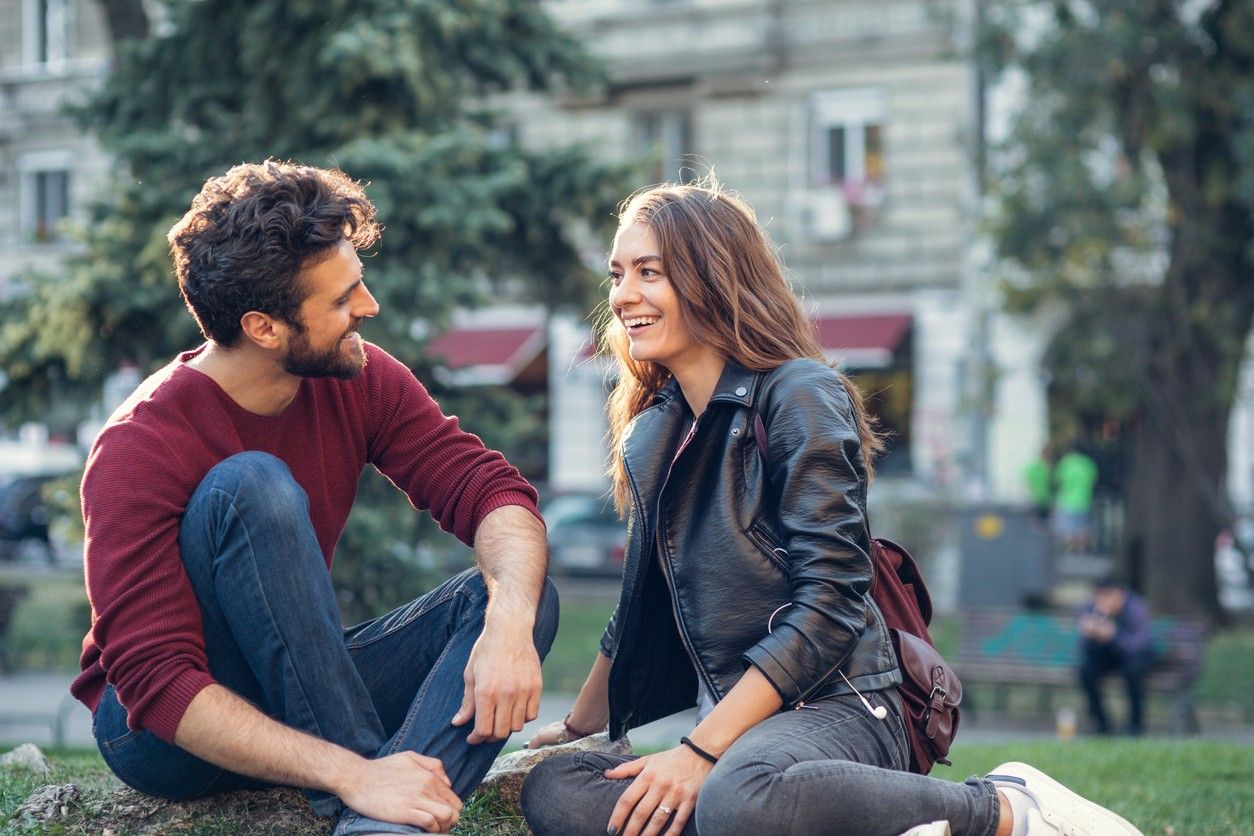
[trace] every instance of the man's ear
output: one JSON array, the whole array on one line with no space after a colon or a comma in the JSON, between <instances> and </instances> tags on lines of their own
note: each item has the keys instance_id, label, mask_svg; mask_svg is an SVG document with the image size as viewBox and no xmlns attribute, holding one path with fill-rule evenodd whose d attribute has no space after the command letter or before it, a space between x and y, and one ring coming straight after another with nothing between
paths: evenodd
<instances>
[{"instance_id":1,"label":"man's ear","mask_svg":"<svg viewBox=\"0 0 1254 836\"><path fill-rule=\"evenodd\" d=\"M289 327L269 315L256 311L249 311L242 316L240 323L244 337L263 349L272 350L280 348L288 335Z\"/></svg>"}]
</instances>

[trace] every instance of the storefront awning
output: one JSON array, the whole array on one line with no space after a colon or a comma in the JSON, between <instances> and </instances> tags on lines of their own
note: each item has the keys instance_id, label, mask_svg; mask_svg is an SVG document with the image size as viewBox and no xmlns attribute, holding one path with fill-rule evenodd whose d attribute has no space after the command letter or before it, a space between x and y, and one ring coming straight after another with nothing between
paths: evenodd
<instances>
[{"instance_id":1,"label":"storefront awning","mask_svg":"<svg viewBox=\"0 0 1254 836\"><path fill-rule=\"evenodd\" d=\"M429 354L442 360L449 373L450 382L460 385L500 385L512 382L530 365L545 348L544 327L538 323L534 325L504 327L482 326L455 327L435 338L429 346Z\"/></svg>"},{"instance_id":2,"label":"storefront awning","mask_svg":"<svg viewBox=\"0 0 1254 836\"><path fill-rule=\"evenodd\" d=\"M821 345L830 359L837 360L846 368L881 368L891 365L895 353L906 338L911 328L912 318L908 313L822 315L814 318L816 332Z\"/></svg>"}]
</instances>

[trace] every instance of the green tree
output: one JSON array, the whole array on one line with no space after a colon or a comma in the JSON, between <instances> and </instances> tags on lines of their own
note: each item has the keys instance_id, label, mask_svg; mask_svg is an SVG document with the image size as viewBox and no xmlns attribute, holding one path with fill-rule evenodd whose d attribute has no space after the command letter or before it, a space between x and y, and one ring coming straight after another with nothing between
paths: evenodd
<instances>
[{"instance_id":1,"label":"green tree","mask_svg":"<svg viewBox=\"0 0 1254 836\"><path fill-rule=\"evenodd\" d=\"M1232 518L1225 490L1228 425L1254 307L1254 5L1240 0L985 0L980 54L985 70L1020 85L1020 103L1008 137L991 156L991 189L998 200L992 230L1007 269L1005 285L1013 308L1025 310L1062 303L1071 316L1046 358L1062 407L1123 421L1131 437L1122 568L1142 584L1159 610L1219 615L1213 560L1214 537Z\"/></svg>"},{"instance_id":2,"label":"green tree","mask_svg":"<svg viewBox=\"0 0 1254 836\"><path fill-rule=\"evenodd\" d=\"M111 74L77 113L116 161L116 174L81 233L82 252L62 274L28 276L25 292L0 304L0 350L8 379L0 394L0 419L49 418L54 404L93 402L106 375L126 361L149 371L200 339L176 292L165 236L205 179L240 161L273 157L341 168L367 185L386 229L381 244L364 258L369 284L384 311L362 330L430 381L431 366L422 335L437 332L454 308L500 299L533 301L585 310L596 294L596 276L579 260L580 243L591 233L603 239L615 204L628 189L630 169L598 162L587 148L528 151L512 140L508 123L487 105L493 95L519 88L558 91L601 83L599 66L531 0L165 0L151 22L139 0L100 0L115 40ZM535 446L535 405L498 391L481 393L499 419L488 431L487 442ZM441 402L450 413L471 407L464 394L449 393ZM345 543L364 551L371 538L350 531Z\"/></svg>"}]
</instances>

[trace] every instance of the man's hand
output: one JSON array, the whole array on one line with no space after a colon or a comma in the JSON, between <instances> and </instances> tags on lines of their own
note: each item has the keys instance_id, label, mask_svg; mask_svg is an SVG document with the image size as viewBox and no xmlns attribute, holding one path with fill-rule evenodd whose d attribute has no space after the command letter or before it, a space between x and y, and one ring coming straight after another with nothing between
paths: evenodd
<instances>
[{"instance_id":1,"label":"man's hand","mask_svg":"<svg viewBox=\"0 0 1254 836\"><path fill-rule=\"evenodd\" d=\"M476 721L467 741L474 745L489 740L503 740L538 715L542 684L540 660L533 643L530 629L525 631L496 628L489 624L476 642L464 673L465 690L462 703L451 723L456 726L464 725L473 717Z\"/></svg>"},{"instance_id":2,"label":"man's hand","mask_svg":"<svg viewBox=\"0 0 1254 836\"><path fill-rule=\"evenodd\" d=\"M367 759L340 746L277 722L226 688L215 683L201 690L192 700L179 723L174 741L177 745L218 766L273 783L294 785L327 791L340 797L355 813L382 821L407 824L444 833L456 823L461 805L439 760L408 751L378 759Z\"/></svg>"},{"instance_id":3,"label":"man's hand","mask_svg":"<svg viewBox=\"0 0 1254 836\"><path fill-rule=\"evenodd\" d=\"M430 832L447 833L458 821L462 803L454 792L439 760L411 752L403 752L382 758L364 761L338 793L342 801L352 810L364 816L382 821L414 825Z\"/></svg>"},{"instance_id":4,"label":"man's hand","mask_svg":"<svg viewBox=\"0 0 1254 836\"><path fill-rule=\"evenodd\" d=\"M489 596L483 631L473 647L464 675L465 689L462 703L451 723L461 727L473 717L476 724L467 739L471 744L504 739L537 716L541 690L540 659L534 644L533 634L547 563L547 546L544 527L536 515L521 506L509 505L496 508L483 518L475 532L475 553Z\"/></svg>"}]
</instances>

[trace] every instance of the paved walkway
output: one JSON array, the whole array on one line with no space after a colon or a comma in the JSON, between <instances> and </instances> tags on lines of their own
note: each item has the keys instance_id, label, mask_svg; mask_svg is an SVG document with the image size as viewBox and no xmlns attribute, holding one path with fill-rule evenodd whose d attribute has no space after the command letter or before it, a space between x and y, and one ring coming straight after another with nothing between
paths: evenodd
<instances>
[{"instance_id":1,"label":"paved walkway","mask_svg":"<svg viewBox=\"0 0 1254 836\"><path fill-rule=\"evenodd\" d=\"M39 673L0 677L0 747L9 747L26 741L43 746L54 745L57 719L60 715L64 746L93 747L90 713L68 694L68 687L73 677L72 673ZM656 748L677 744L680 737L688 733L695 723L695 710L666 718L632 731L629 736L635 746L643 748ZM509 746L517 746L530 737L539 727L564 717L574 699L574 694L553 693L545 695L541 705L540 716L511 739ZM1049 736L1046 732L1019 729L982 727L971 724L962 726L963 741L1001 741L1019 739L1041 739Z\"/></svg>"},{"instance_id":2,"label":"paved walkway","mask_svg":"<svg viewBox=\"0 0 1254 836\"><path fill-rule=\"evenodd\" d=\"M23 742L32 742L43 747L56 743L56 723L59 715L64 745L76 747L94 747L89 711L67 694L73 673L39 673L0 677L0 748L8 748ZM677 744L680 737L688 733L694 724L694 710L666 718L632 731L629 735L634 747L655 749ZM964 743L996 743L1050 739L1054 736L1050 730L965 721L958 739ZM545 695L541 705L540 716L509 741L511 747L518 747L541 726L564 717L574 698L574 694L553 693ZM1203 730L1203 737L1254 745L1254 728L1236 729Z\"/></svg>"}]
</instances>

